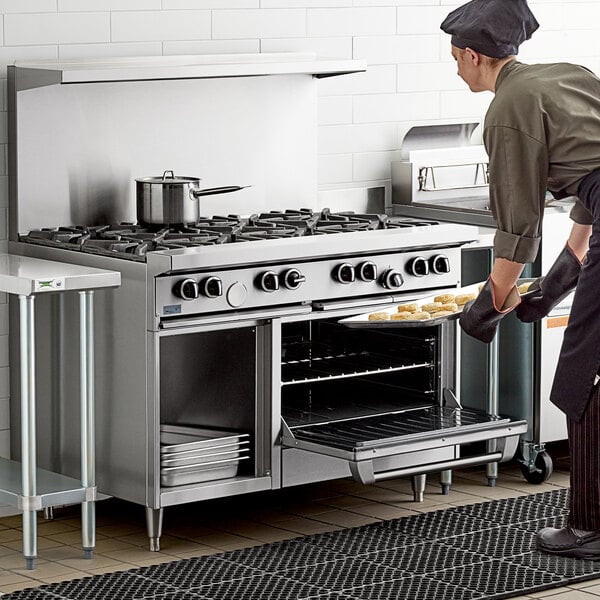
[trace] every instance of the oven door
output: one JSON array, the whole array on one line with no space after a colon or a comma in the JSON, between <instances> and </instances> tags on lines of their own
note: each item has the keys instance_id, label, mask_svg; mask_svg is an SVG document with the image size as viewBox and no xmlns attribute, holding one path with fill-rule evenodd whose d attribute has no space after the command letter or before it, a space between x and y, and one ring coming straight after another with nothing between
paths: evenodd
<instances>
[{"instance_id":1,"label":"oven door","mask_svg":"<svg viewBox=\"0 0 600 600\"><path fill-rule=\"evenodd\" d=\"M308 321L282 324L281 403L283 462L283 485L319 479L319 468L323 479L329 478L326 472L340 476L350 474L358 481L369 484L385 479L448 470L463 466L507 461L515 455L520 435L528 429L525 421L517 421L459 405L453 392L456 375L456 322L411 329L349 329L337 323L339 317L349 315L333 309L332 313L313 314ZM321 456L322 460L314 460L313 455ZM305 468L313 472L300 473Z\"/></svg>"}]
</instances>

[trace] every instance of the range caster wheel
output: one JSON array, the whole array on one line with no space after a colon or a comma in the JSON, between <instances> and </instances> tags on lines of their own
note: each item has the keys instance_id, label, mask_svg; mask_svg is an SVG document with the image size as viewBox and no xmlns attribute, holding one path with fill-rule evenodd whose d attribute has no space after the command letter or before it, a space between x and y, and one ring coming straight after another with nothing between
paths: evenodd
<instances>
[{"instance_id":1,"label":"range caster wheel","mask_svg":"<svg viewBox=\"0 0 600 600\"><path fill-rule=\"evenodd\" d=\"M535 470L530 470L527 464L521 464L521 472L526 481L533 484L540 484L546 481L551 475L553 471L553 462L550 456L546 451L543 451L538 453L534 464Z\"/></svg>"}]
</instances>

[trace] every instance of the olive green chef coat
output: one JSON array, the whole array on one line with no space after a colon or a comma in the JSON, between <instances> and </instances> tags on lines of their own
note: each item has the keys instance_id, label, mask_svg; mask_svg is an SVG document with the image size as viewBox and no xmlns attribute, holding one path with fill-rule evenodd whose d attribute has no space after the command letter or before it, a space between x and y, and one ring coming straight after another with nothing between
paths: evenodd
<instances>
[{"instance_id":1,"label":"olive green chef coat","mask_svg":"<svg viewBox=\"0 0 600 600\"><path fill-rule=\"evenodd\" d=\"M502 67L496 82L495 96L485 116L483 139L489 156L490 206L498 227L494 242L495 256L522 263L531 262L535 259L539 248L546 190L558 198L576 195L579 182L585 175L600 167L600 79L583 67L565 63L528 65L512 60ZM577 223L588 224L592 222L591 213L577 200L570 216Z\"/></svg>"}]
</instances>

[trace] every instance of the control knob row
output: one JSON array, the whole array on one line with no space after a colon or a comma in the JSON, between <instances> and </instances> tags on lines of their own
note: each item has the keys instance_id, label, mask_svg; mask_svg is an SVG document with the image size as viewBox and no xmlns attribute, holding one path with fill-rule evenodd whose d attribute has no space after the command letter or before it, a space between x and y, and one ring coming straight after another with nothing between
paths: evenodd
<instances>
[{"instance_id":1,"label":"control knob row","mask_svg":"<svg viewBox=\"0 0 600 600\"><path fill-rule=\"evenodd\" d=\"M192 300L196 299L201 295L210 298L216 298L223 295L223 285L221 279L214 276L210 276L197 283L193 278L184 279L177 282L173 289L174 295L184 300Z\"/></svg>"},{"instance_id":2,"label":"control knob row","mask_svg":"<svg viewBox=\"0 0 600 600\"><path fill-rule=\"evenodd\" d=\"M441 254L432 256L428 259L421 256L414 257L408 262L406 268L409 273L417 277L422 277L427 275L431 272L438 274L450 273L450 263L448 257Z\"/></svg>"},{"instance_id":3,"label":"control knob row","mask_svg":"<svg viewBox=\"0 0 600 600\"><path fill-rule=\"evenodd\" d=\"M294 267L286 270L279 274L274 271L269 270L264 272L259 275L256 282L258 287L265 292L273 292L277 290L282 286L289 290L297 290L306 280L306 276L302 274L300 270Z\"/></svg>"},{"instance_id":4,"label":"control knob row","mask_svg":"<svg viewBox=\"0 0 600 600\"><path fill-rule=\"evenodd\" d=\"M371 261L366 261L355 267L349 263L341 263L334 268L333 274L333 278L340 283L347 284L354 282L357 278L366 282L372 282L377 280L378 273L376 264Z\"/></svg>"}]
</instances>

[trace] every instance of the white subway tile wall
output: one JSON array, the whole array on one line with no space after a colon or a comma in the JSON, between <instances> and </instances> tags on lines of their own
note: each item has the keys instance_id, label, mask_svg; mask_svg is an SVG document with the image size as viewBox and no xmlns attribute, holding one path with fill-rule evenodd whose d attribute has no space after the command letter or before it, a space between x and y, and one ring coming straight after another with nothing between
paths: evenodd
<instances>
[{"instance_id":1,"label":"white subway tile wall","mask_svg":"<svg viewBox=\"0 0 600 600\"><path fill-rule=\"evenodd\" d=\"M312 51L322 56L365 59L369 65L366 73L321 80L319 87L319 181L322 189L351 188L376 182L389 184L389 162L397 158L404 134L412 125L434 123L443 120L481 120L492 96L488 93L473 95L456 75L456 68L450 55L449 38L438 29L442 18L461 2L454 0L0 0L0 237L0 251L6 247L7 199L6 164L6 66L17 60L214 53ZM580 63L596 71L600 69L600 3L596 0L529 0L542 27L521 49L521 60L533 62L564 60ZM6 298L0 298L0 456L8 453L8 322Z\"/></svg>"}]
</instances>

